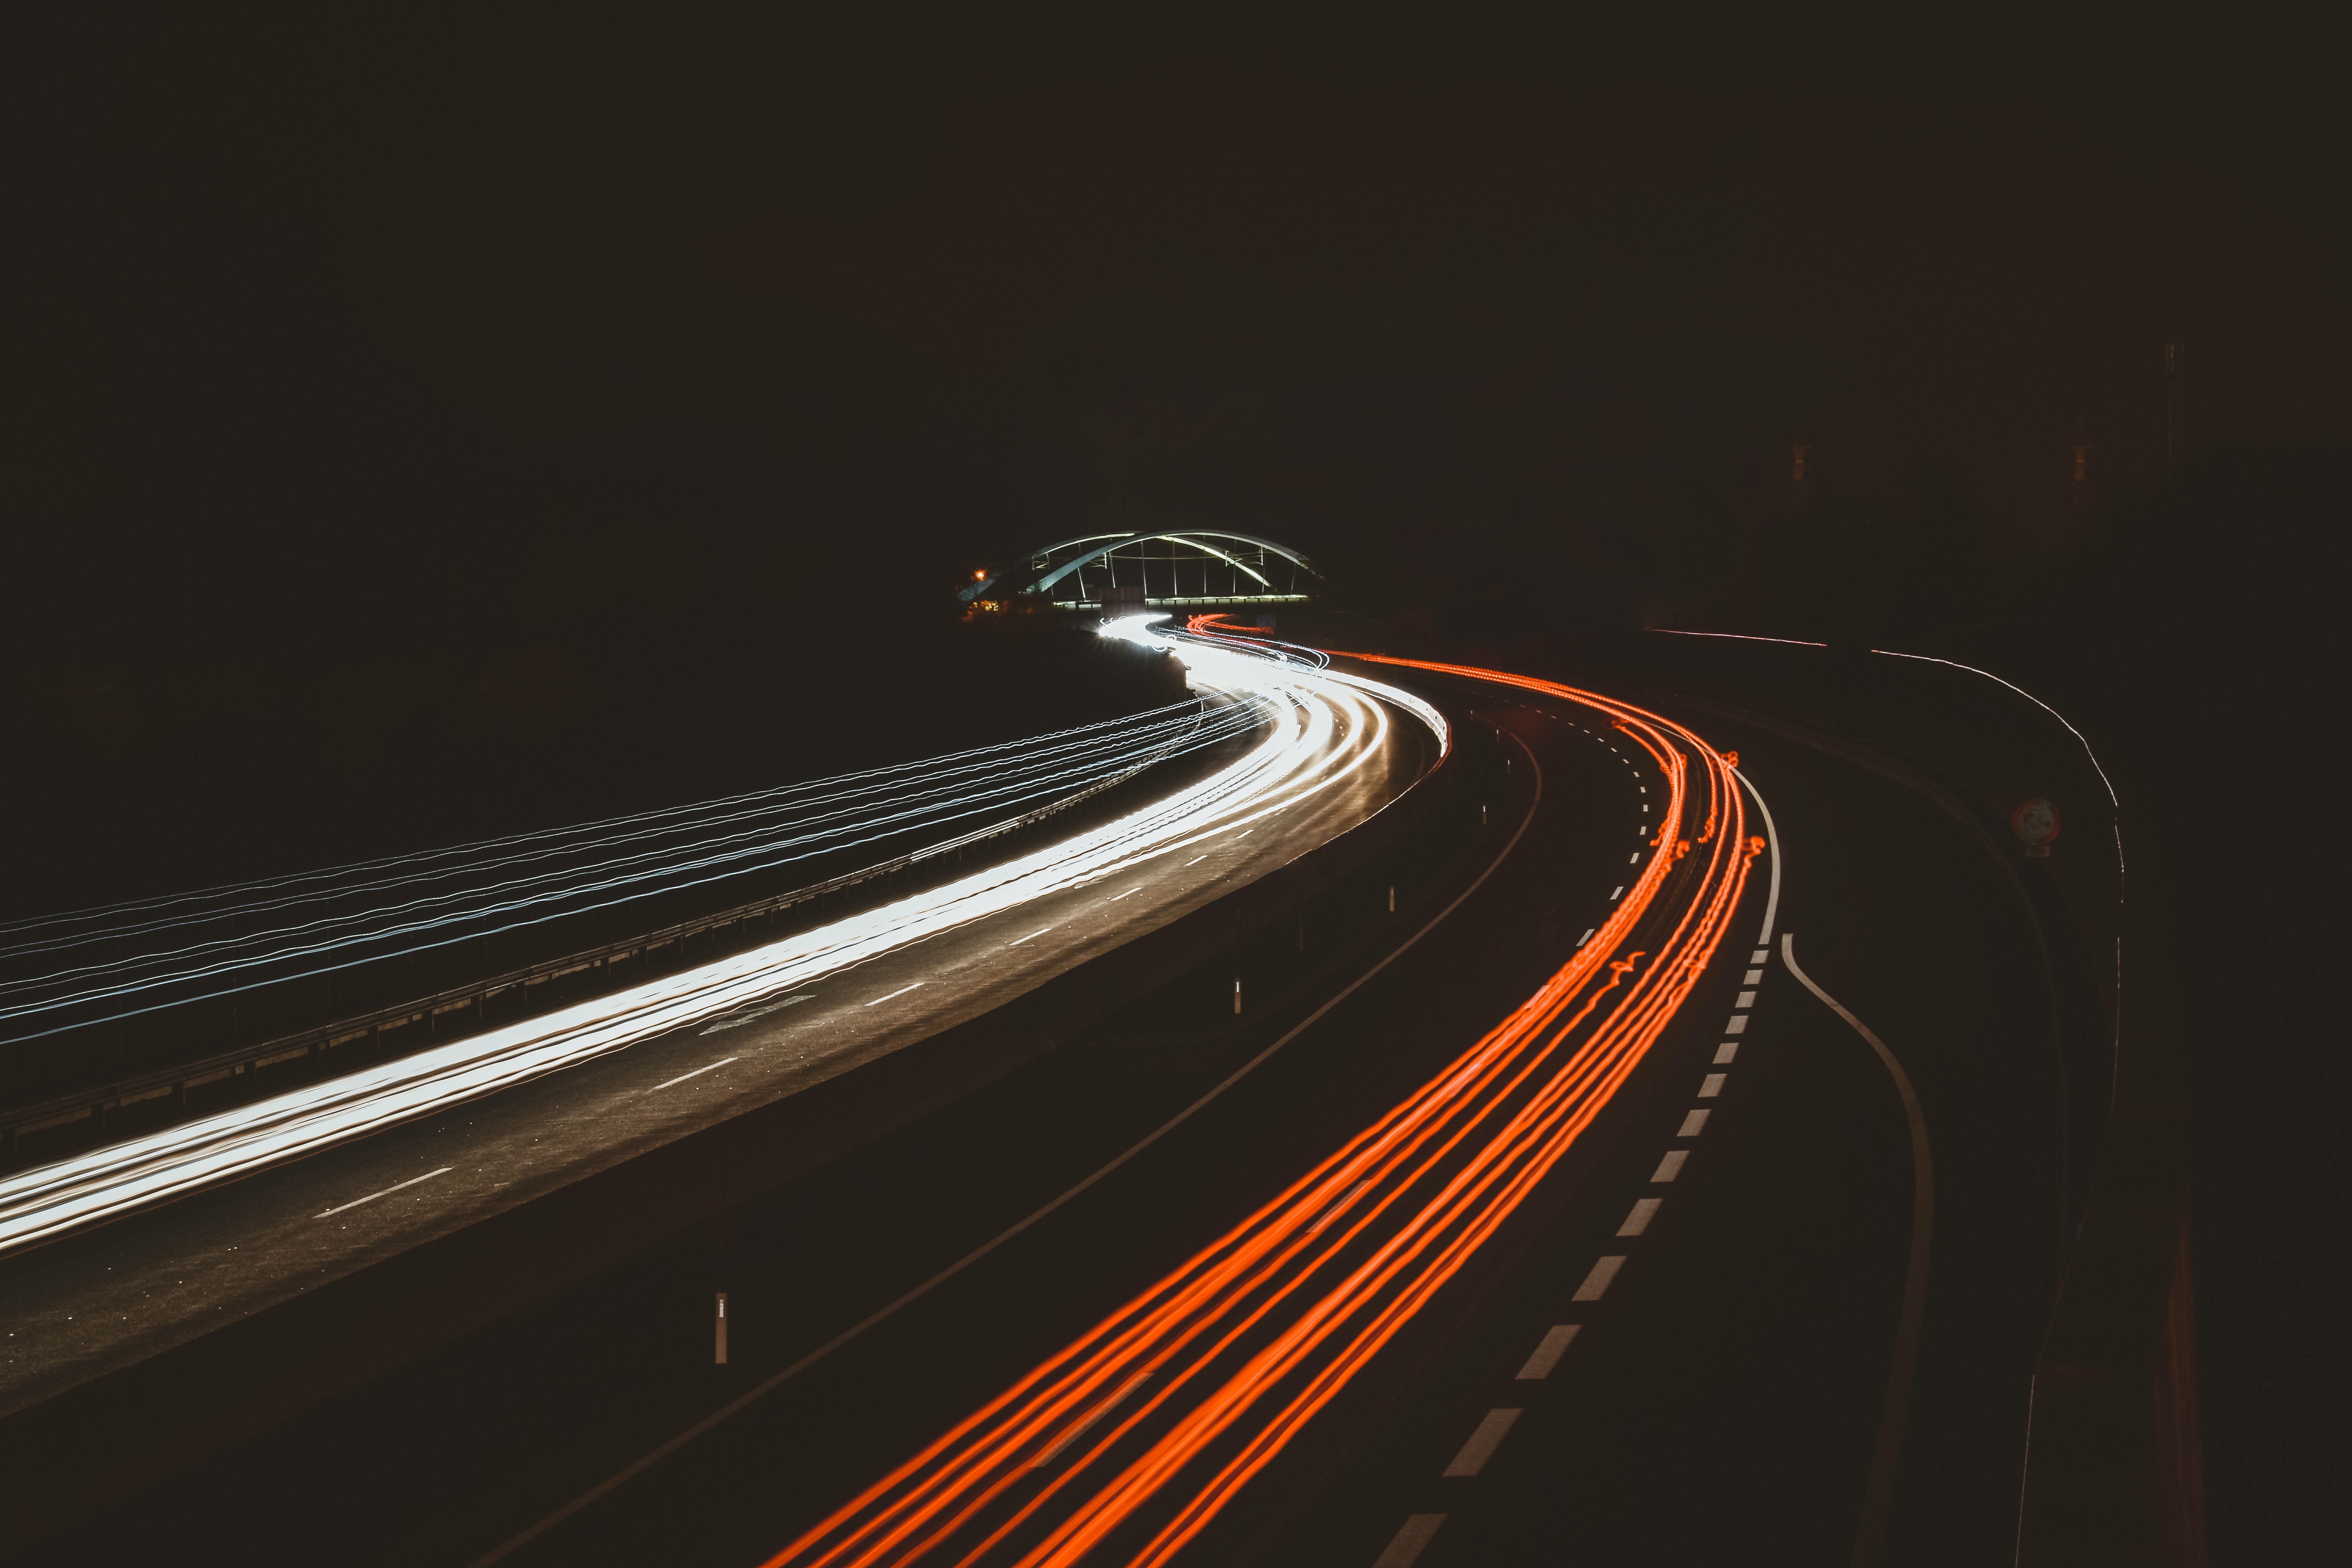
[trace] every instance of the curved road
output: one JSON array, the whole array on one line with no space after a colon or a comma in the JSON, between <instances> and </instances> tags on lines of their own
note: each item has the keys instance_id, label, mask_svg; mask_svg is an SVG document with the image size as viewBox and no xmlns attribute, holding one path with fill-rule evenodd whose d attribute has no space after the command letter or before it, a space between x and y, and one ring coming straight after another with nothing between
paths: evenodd
<instances>
[{"instance_id":1,"label":"curved road","mask_svg":"<svg viewBox=\"0 0 2352 1568\"><path fill-rule=\"evenodd\" d=\"M1526 682L1354 665L1426 692L1465 735L1460 823L1376 941L1312 972L1296 995L1218 1026L1192 999L1049 1058L761 1202L232 1454L53 1547L61 1563L237 1530L249 1562L296 1561L368 1500L402 1499L400 1522L340 1554L381 1563L1196 1562L1374 1565L1604 1561L1982 1561L2013 1539L2025 1379L2061 1257L2059 1125L2046 970L1978 845L1914 796L1827 754L1714 716L1679 726ZM711 1282L730 1289L730 1362L709 1365ZM845 1342L844 1332L982 1247L979 1258ZM1685 824L1659 836L1680 773ZM912 977L876 970L874 1003Z\"/></svg>"}]
</instances>

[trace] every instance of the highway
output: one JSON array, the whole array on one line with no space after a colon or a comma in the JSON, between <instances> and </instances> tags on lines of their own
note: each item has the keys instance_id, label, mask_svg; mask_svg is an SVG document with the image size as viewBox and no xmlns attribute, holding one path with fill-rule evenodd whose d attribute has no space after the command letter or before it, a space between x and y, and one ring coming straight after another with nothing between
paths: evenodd
<instances>
[{"instance_id":1,"label":"highway","mask_svg":"<svg viewBox=\"0 0 2352 1568\"><path fill-rule=\"evenodd\" d=\"M2061 1258L2063 1171L2047 993L2034 952L1967 835L1881 778L1765 727L1482 672L1342 662L1333 668L1413 688L1447 714L1465 751L1459 832L1388 883L1396 917L1323 956L1257 955L1299 982L1236 1022L1174 999L1084 1049L1067 1049L654 1254L222 1458L49 1558L152 1549L234 1520L252 1562L294 1561L336 1520L396 1494L402 1522L349 1554L382 1563L1239 1563L1378 1565L1557 1561L1565 1550L1614 1561L1980 1561L2013 1533L2025 1376ZM750 1053L625 1054L642 1094L719 1092ZM931 984L901 952L868 964L827 1026L917 997ZM729 1027L760 1042L817 1024L814 1001ZM709 1289L730 1289L732 1359L709 1366ZM1055 894L1054 912L1120 898L1105 883ZM452 1429L454 1408L498 1411L494 1432ZM425 1144L403 1152L417 1170L464 1163ZM574 1070L517 1092L591 1082Z\"/></svg>"},{"instance_id":2,"label":"highway","mask_svg":"<svg viewBox=\"0 0 2352 1568\"><path fill-rule=\"evenodd\" d=\"M0 1268L0 1314L11 1323L0 1383L3 1415L450 1231L465 1227L754 1105L788 1095L1003 1003L1355 826L1410 784L1444 745L1444 724L1418 700L1242 650L1190 649L1194 687L1250 716L1223 766L1114 821L877 909L604 997L0 1179L0 1251L24 1254Z\"/></svg>"}]
</instances>

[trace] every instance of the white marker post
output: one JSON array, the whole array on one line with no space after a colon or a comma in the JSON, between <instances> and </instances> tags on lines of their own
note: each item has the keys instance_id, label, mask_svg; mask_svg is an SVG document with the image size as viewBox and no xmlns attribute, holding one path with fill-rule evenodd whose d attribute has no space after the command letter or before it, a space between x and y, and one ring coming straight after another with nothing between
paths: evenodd
<instances>
[{"instance_id":1,"label":"white marker post","mask_svg":"<svg viewBox=\"0 0 2352 1568\"><path fill-rule=\"evenodd\" d=\"M715 1351L714 1364L723 1365L728 1363L728 1350L727 1292L719 1291L716 1297L715 1336Z\"/></svg>"}]
</instances>

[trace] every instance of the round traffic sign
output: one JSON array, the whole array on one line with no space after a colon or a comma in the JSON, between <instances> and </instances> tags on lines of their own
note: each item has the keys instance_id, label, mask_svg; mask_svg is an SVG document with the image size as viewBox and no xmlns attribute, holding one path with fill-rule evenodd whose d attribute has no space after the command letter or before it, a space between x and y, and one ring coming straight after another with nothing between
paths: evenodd
<instances>
[{"instance_id":1,"label":"round traffic sign","mask_svg":"<svg viewBox=\"0 0 2352 1568\"><path fill-rule=\"evenodd\" d=\"M2051 844L2061 832L2061 816L2054 803L2035 796L2016 805L2011 816L2011 826L2030 857L2047 857Z\"/></svg>"}]
</instances>

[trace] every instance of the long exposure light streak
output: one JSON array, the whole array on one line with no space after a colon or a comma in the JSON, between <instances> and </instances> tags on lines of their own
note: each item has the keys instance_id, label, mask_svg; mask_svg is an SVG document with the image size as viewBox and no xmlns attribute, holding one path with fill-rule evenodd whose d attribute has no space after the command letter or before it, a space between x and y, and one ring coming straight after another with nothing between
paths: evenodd
<instances>
[{"instance_id":1,"label":"long exposure light streak","mask_svg":"<svg viewBox=\"0 0 2352 1568\"><path fill-rule=\"evenodd\" d=\"M1351 777L1386 745L1391 707L1427 720L1445 744L1444 721L1417 698L1374 682L1315 671L1257 654L1199 645L1184 648L1193 685L1250 707L1264 732L1246 752L1204 778L1104 826L930 889L737 955L572 1006L0 1180L0 1254L493 1092L748 1005L866 960L1045 896L1181 854L1292 806ZM1110 634L1159 642L1139 621L1106 627Z\"/></svg>"},{"instance_id":2,"label":"long exposure light streak","mask_svg":"<svg viewBox=\"0 0 2352 1568\"><path fill-rule=\"evenodd\" d=\"M1560 684L1463 667L1384 659L1444 675L1498 682L1594 709L1648 756L1666 783L1665 814L1648 862L1596 936L1507 1017L1402 1101L1212 1244L780 1552L766 1568L862 1568L877 1564L1163 1564L1181 1550L1394 1338L1517 1209L1635 1070L1696 983L1727 930L1763 840L1746 834L1746 809L1727 759L1687 730L1633 706Z\"/></svg>"},{"instance_id":3,"label":"long exposure light streak","mask_svg":"<svg viewBox=\"0 0 2352 1568\"><path fill-rule=\"evenodd\" d=\"M96 948L89 961L0 979L0 1021L66 1014L68 1028L427 950L879 843L982 817L1003 819L1042 801L1080 793L1247 731L1262 721L1254 700L1208 710L1192 701L1126 721L1034 739L1008 756L1003 747L631 818L544 833L362 867L120 908L130 917L93 925L108 910L57 916L15 928L37 933L0 950L0 964ZM18 1040L58 1031L18 1032Z\"/></svg>"}]
</instances>

